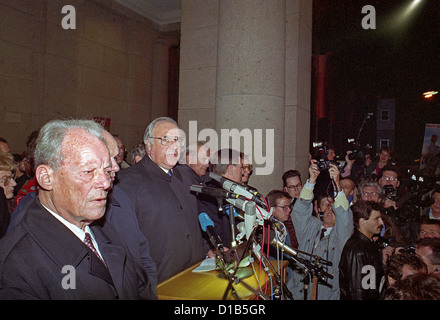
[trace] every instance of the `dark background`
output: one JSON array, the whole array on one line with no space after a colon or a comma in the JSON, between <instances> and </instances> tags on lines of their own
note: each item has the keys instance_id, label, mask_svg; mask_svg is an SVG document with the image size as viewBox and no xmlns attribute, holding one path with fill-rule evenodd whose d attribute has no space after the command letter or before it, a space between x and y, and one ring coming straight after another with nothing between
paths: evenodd
<instances>
[{"instance_id":1,"label":"dark background","mask_svg":"<svg viewBox=\"0 0 440 320\"><path fill-rule=\"evenodd\" d=\"M326 106L326 119L320 121L319 137L313 134L315 86L314 82L312 86L312 141L325 141L335 146L339 155L345 154L347 138L356 137L366 114L373 111L374 116L367 121L360 137L360 144L372 144L375 152L376 109L378 98L396 98L396 111L395 150L399 163L410 165L420 158L423 142L425 123L440 123L439 94L430 100L423 99L423 92L433 90L440 91L440 0L422 0L401 24L396 19L414 0L313 0L313 55L330 54L327 77ZM376 30L363 30L362 19L367 15L362 13L362 8L366 5L372 5L376 10Z\"/></svg>"}]
</instances>

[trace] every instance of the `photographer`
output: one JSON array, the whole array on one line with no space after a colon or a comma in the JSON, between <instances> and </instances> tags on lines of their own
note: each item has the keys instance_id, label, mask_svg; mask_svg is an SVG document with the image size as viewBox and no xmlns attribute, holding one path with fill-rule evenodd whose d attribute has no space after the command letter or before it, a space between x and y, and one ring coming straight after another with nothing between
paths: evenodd
<instances>
[{"instance_id":1,"label":"photographer","mask_svg":"<svg viewBox=\"0 0 440 320\"><path fill-rule=\"evenodd\" d=\"M381 205L381 209L382 219L384 223L384 227L380 234L381 238L389 244L396 245L406 245L407 241L403 235L401 231L399 226L395 223L390 215L390 210L384 209L384 201L385 195L382 187L376 182L369 182L365 181L360 184L358 191L358 199L366 201L372 201L377 203Z\"/></svg>"},{"instance_id":2,"label":"photographer","mask_svg":"<svg viewBox=\"0 0 440 320\"><path fill-rule=\"evenodd\" d=\"M329 173L331 178L339 192L333 201L326 203L332 205L323 212L322 221L313 215L313 192L318 177L323 172L318 169L318 165L316 160L311 160L311 164L309 168L309 178L302 189L299 199L295 203L293 211L291 215L299 245L298 249L305 252L318 256L333 263L326 271L335 277L332 279L328 279L328 284L319 282L317 289L317 300L338 300L340 295L339 288L339 273L338 268L340 256L345 243L352 233L353 229L353 223L352 214L346 197L340 186L339 177L340 173L337 167L331 163ZM286 284L294 296L294 300L311 299L313 290L311 283L307 292L307 297L305 297L304 286L305 275L301 272L295 272L291 280Z\"/></svg>"},{"instance_id":3,"label":"photographer","mask_svg":"<svg viewBox=\"0 0 440 320\"><path fill-rule=\"evenodd\" d=\"M313 144L319 146L318 150L317 159L317 169L321 172L317 178L314 190L314 199L316 200L320 194L333 195L334 189L330 176L329 172L330 164L338 164L335 162L336 156L335 148L332 146L328 146L324 143L319 142Z\"/></svg>"},{"instance_id":4,"label":"photographer","mask_svg":"<svg viewBox=\"0 0 440 320\"><path fill-rule=\"evenodd\" d=\"M420 223L420 213L417 208L412 203L408 202L413 194L409 193L404 195L399 194L398 189L400 185L399 172L396 168L391 166L389 167L384 167L379 178L379 185L384 189L385 197L383 202L384 208L384 213L391 217L393 221L399 228L405 238L407 243L413 243L417 240Z\"/></svg>"}]
</instances>

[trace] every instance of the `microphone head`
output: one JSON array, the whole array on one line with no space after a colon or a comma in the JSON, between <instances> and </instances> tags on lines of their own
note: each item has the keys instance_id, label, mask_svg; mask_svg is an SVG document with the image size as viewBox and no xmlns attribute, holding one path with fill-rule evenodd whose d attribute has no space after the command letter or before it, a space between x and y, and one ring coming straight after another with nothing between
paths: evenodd
<instances>
[{"instance_id":1,"label":"microphone head","mask_svg":"<svg viewBox=\"0 0 440 320\"><path fill-rule=\"evenodd\" d=\"M201 227L204 232L206 232L206 228L209 226L215 227L214 226L214 224L212 220L208 215L207 213L203 212L199 214L199 220Z\"/></svg>"}]
</instances>

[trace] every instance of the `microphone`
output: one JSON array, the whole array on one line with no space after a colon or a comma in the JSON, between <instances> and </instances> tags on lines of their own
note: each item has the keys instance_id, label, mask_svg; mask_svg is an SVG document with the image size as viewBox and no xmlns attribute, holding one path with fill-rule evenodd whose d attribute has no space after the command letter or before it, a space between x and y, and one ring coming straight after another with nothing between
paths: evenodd
<instances>
[{"instance_id":1,"label":"microphone","mask_svg":"<svg viewBox=\"0 0 440 320\"><path fill-rule=\"evenodd\" d=\"M264 200L262 200L262 195L255 191L251 193L248 189L240 184L211 172L210 172L209 176L213 179L217 181L222 184L222 188L229 191L245 197L246 198L251 200L257 203L260 207L267 208L266 204Z\"/></svg>"},{"instance_id":2,"label":"microphone","mask_svg":"<svg viewBox=\"0 0 440 320\"><path fill-rule=\"evenodd\" d=\"M195 192L204 194L218 198L238 198L239 195L234 193L223 190L224 189L208 187L200 185L190 185L190 190Z\"/></svg>"},{"instance_id":3,"label":"microphone","mask_svg":"<svg viewBox=\"0 0 440 320\"><path fill-rule=\"evenodd\" d=\"M221 238L218 236L214 228L214 224L212 220L208 215L207 213L203 212L199 214L199 220L202 230L207 233L208 236L210 241L215 248L222 253L224 252L224 249Z\"/></svg>"},{"instance_id":4,"label":"microphone","mask_svg":"<svg viewBox=\"0 0 440 320\"><path fill-rule=\"evenodd\" d=\"M249 202L250 203L256 203L248 200L244 200L240 198L236 198L238 199L226 199L227 203L228 202L239 209L246 212L246 208ZM263 219L271 221L271 222L278 221L278 219L277 219L264 209L257 205L256 206L256 210L257 210L262 214L263 218ZM259 219L261 215L256 215L257 219Z\"/></svg>"}]
</instances>

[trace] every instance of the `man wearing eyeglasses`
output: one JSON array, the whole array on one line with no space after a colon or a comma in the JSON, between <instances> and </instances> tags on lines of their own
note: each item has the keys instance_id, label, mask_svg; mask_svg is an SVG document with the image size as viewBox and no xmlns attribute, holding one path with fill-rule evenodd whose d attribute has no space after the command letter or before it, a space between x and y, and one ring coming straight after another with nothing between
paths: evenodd
<instances>
[{"instance_id":1,"label":"man wearing eyeglasses","mask_svg":"<svg viewBox=\"0 0 440 320\"><path fill-rule=\"evenodd\" d=\"M203 260L209 250L207 243L203 240L198 221L198 207L196 197L190 193L189 187L193 182L187 171L179 169L178 160L184 155L185 135L172 118L162 117L152 121L145 131L144 138L147 154L137 163L129 168L119 171L116 177L116 183L130 198L138 219L140 229L150 243L151 255L157 265L157 274L159 283L202 260Z\"/></svg>"},{"instance_id":2,"label":"man wearing eyeglasses","mask_svg":"<svg viewBox=\"0 0 440 320\"><path fill-rule=\"evenodd\" d=\"M372 182L364 181L359 185L358 189L359 195L358 194L359 199L366 201L372 201L381 204L382 212L382 219L384 223L383 229L381 231L380 236L388 242L387 244L396 245L405 245L407 242L407 238L403 234L401 228L396 223L390 215L389 211L382 209L388 208L384 204L386 198L385 193L383 188L380 184L376 182Z\"/></svg>"},{"instance_id":3,"label":"man wearing eyeglasses","mask_svg":"<svg viewBox=\"0 0 440 320\"><path fill-rule=\"evenodd\" d=\"M293 206L295 202L299 197L303 186L302 183L300 172L297 170L289 170L284 173L282 177L283 183L283 190L288 193L291 197L291 206L293 209Z\"/></svg>"}]
</instances>

